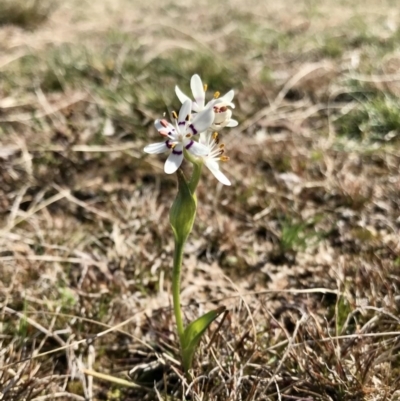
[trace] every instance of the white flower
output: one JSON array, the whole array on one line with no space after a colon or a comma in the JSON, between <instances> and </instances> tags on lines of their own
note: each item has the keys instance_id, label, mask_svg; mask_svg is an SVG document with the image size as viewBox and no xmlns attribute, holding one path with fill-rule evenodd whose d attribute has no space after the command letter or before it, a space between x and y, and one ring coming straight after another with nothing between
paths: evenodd
<instances>
[{"instance_id":1,"label":"white flower","mask_svg":"<svg viewBox=\"0 0 400 401\"><path fill-rule=\"evenodd\" d=\"M227 107L230 105L234 95L234 91L232 90L227 93L227 94L220 98L216 99L213 105L213 109L215 114L215 117L212 125L211 126L212 131L218 131L225 127L235 127L238 125L237 121L231 118L233 112Z\"/></svg>"},{"instance_id":2,"label":"white flower","mask_svg":"<svg viewBox=\"0 0 400 401\"><path fill-rule=\"evenodd\" d=\"M204 132L200 134L200 138L199 142L207 147L208 151L207 155L201 157L205 165L220 182L225 185L231 185L230 181L220 170L219 161L225 162L229 160L229 157L225 156L224 153L225 149L224 144L219 144L218 135L217 131L213 133L209 132Z\"/></svg>"},{"instance_id":3,"label":"white flower","mask_svg":"<svg viewBox=\"0 0 400 401\"><path fill-rule=\"evenodd\" d=\"M231 90L223 96L219 97L220 96L219 92L215 92L214 99L211 100L205 105L205 97L207 86L203 84L199 75L195 74L191 79L190 84L194 100L192 104L192 110L195 112L200 112L205 109L212 107L215 113L215 117L210 129L213 131L217 131L225 127L234 127L238 125L237 121L231 118L233 112L227 107L233 108L235 107L232 102L234 95L234 90ZM177 96L182 103L191 99L187 96L176 85L175 90Z\"/></svg>"},{"instance_id":4,"label":"white flower","mask_svg":"<svg viewBox=\"0 0 400 401\"><path fill-rule=\"evenodd\" d=\"M154 143L146 146L143 150L147 153L153 154L162 153L166 151L171 151L164 166L164 171L168 174L174 173L180 166L184 157L184 148L196 156L203 156L209 154L209 148L205 145L195 141L191 138L200 132L205 131L210 127L214 119L214 113L212 108L208 108L196 114L192 120L190 113L192 106L192 101L189 99L183 103L175 122L175 127L164 119L155 121L155 126L158 131L163 137L167 138L165 142Z\"/></svg>"}]
</instances>

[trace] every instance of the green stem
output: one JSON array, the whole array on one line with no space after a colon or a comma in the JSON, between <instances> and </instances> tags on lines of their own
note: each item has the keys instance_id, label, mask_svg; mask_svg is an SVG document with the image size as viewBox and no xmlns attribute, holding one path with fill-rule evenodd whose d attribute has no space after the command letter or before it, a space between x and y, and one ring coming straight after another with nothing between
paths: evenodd
<instances>
[{"instance_id":1,"label":"green stem","mask_svg":"<svg viewBox=\"0 0 400 401\"><path fill-rule=\"evenodd\" d=\"M189 160L193 165L193 172L190 181L187 182L181 169L177 170L178 184L178 194L170 212L170 222L174 232L175 242L173 261L172 284L173 306L184 367L185 371L189 368L185 365L184 336L185 330L183 322L180 300L180 294L181 272L183 257L184 246L192 228L196 212L196 198L194 193L196 189L200 179L203 162L194 158L186 152Z\"/></svg>"},{"instance_id":2,"label":"green stem","mask_svg":"<svg viewBox=\"0 0 400 401\"><path fill-rule=\"evenodd\" d=\"M181 308L180 303L180 279L184 247L185 241L175 241L175 247L173 261L172 289L173 295L173 303L174 311L177 327L178 334L182 349L182 342L184 330Z\"/></svg>"}]
</instances>

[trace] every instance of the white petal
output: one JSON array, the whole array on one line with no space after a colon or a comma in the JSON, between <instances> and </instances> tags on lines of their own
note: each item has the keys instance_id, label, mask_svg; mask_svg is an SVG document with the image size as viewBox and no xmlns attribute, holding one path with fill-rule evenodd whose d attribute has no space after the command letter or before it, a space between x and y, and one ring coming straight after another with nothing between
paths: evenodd
<instances>
[{"instance_id":1,"label":"white petal","mask_svg":"<svg viewBox=\"0 0 400 401\"><path fill-rule=\"evenodd\" d=\"M230 186L231 184L230 180L220 171L219 166L217 162L213 160L207 160L205 164L209 169L218 181L225 185Z\"/></svg>"},{"instance_id":2,"label":"white petal","mask_svg":"<svg viewBox=\"0 0 400 401\"><path fill-rule=\"evenodd\" d=\"M183 159L183 152L179 154L178 154L171 152L165 163L164 168L165 173L170 174L171 174L177 171L181 164Z\"/></svg>"},{"instance_id":3,"label":"white petal","mask_svg":"<svg viewBox=\"0 0 400 401\"><path fill-rule=\"evenodd\" d=\"M155 128L159 131L161 129L166 128L161 124L161 120L160 119L156 119L158 120L155 120L154 124Z\"/></svg>"},{"instance_id":4,"label":"white petal","mask_svg":"<svg viewBox=\"0 0 400 401\"><path fill-rule=\"evenodd\" d=\"M192 141L192 142L191 146L186 150L190 151L193 154L197 156L204 156L208 155L210 151L208 146L202 144L195 141Z\"/></svg>"},{"instance_id":5,"label":"white petal","mask_svg":"<svg viewBox=\"0 0 400 401\"><path fill-rule=\"evenodd\" d=\"M200 108L198 104L196 102L192 102L192 111L195 112L199 112L203 110L205 108Z\"/></svg>"},{"instance_id":6,"label":"white petal","mask_svg":"<svg viewBox=\"0 0 400 401\"><path fill-rule=\"evenodd\" d=\"M226 125L231 118L232 114L232 111L229 109L225 110L227 111L221 112L217 112L215 113L214 124L220 124L224 126L226 126Z\"/></svg>"},{"instance_id":7,"label":"white petal","mask_svg":"<svg viewBox=\"0 0 400 401\"><path fill-rule=\"evenodd\" d=\"M174 133L175 129L173 125L165 120L156 119L154 123L155 128L159 131L161 131L161 130L169 132ZM164 125L160 122L163 121L165 125Z\"/></svg>"},{"instance_id":8,"label":"white petal","mask_svg":"<svg viewBox=\"0 0 400 401\"><path fill-rule=\"evenodd\" d=\"M186 119L187 117L191 112L192 103L190 99L188 99L183 103L181 108L179 112L178 121L178 126L180 127L184 127L186 124Z\"/></svg>"},{"instance_id":9,"label":"white petal","mask_svg":"<svg viewBox=\"0 0 400 401\"><path fill-rule=\"evenodd\" d=\"M226 105L231 107L234 108L235 106L232 102L232 101L234 97L234 90L231 90L228 92L223 96L216 100L219 100L226 104Z\"/></svg>"},{"instance_id":10,"label":"white petal","mask_svg":"<svg viewBox=\"0 0 400 401\"><path fill-rule=\"evenodd\" d=\"M192 131L193 134L196 134L205 131L210 127L214 120L214 116L215 114L212 108L206 108L201 112L195 115L189 127Z\"/></svg>"},{"instance_id":11,"label":"white petal","mask_svg":"<svg viewBox=\"0 0 400 401\"><path fill-rule=\"evenodd\" d=\"M226 127L234 127L238 126L239 123L237 123L239 122L233 119L229 119L231 120L227 123Z\"/></svg>"},{"instance_id":12,"label":"white petal","mask_svg":"<svg viewBox=\"0 0 400 401\"><path fill-rule=\"evenodd\" d=\"M217 99L211 99L210 102L209 100L205 106L205 108L212 107L213 107L213 106Z\"/></svg>"},{"instance_id":13,"label":"white petal","mask_svg":"<svg viewBox=\"0 0 400 401\"><path fill-rule=\"evenodd\" d=\"M168 150L168 148L165 142L160 142L162 143L155 143L147 145L144 149L144 152L151 154L157 154L162 153Z\"/></svg>"},{"instance_id":14,"label":"white petal","mask_svg":"<svg viewBox=\"0 0 400 401\"><path fill-rule=\"evenodd\" d=\"M205 100L205 94L203 84L201 79L199 75L197 74L196 74L192 76L190 84L192 92L195 102L199 107L199 111L200 111L204 108Z\"/></svg>"},{"instance_id":15,"label":"white petal","mask_svg":"<svg viewBox=\"0 0 400 401\"><path fill-rule=\"evenodd\" d=\"M192 100L180 90L178 86L175 86L175 92L178 98L181 102L182 103L183 103L187 100Z\"/></svg>"},{"instance_id":16,"label":"white petal","mask_svg":"<svg viewBox=\"0 0 400 401\"><path fill-rule=\"evenodd\" d=\"M199 143L208 146L210 144L210 140L211 138L212 132L208 131L203 131L205 132L201 132L199 138Z\"/></svg>"}]
</instances>

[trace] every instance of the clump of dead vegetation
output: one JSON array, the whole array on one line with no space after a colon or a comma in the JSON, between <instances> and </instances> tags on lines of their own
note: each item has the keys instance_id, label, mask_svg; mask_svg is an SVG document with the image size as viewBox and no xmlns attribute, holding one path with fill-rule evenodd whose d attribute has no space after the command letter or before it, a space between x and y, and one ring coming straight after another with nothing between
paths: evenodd
<instances>
[{"instance_id":1,"label":"clump of dead vegetation","mask_svg":"<svg viewBox=\"0 0 400 401\"><path fill-rule=\"evenodd\" d=\"M334 7L326 2L296 3L290 0L267 6L233 1L224 9L212 2L142 5L123 0L98 2L92 7L77 1L62 5L51 16L52 31L39 27L32 33L1 27L0 136L0 399L5 400L208 400L213 401L288 400L398 400L400 396L399 322L400 253L400 164L397 105L400 58L395 46L399 22L389 3L368 0L369 13L359 8L359 2ZM202 205L184 258L182 301L187 322L222 304L229 310L211 326L201 346L192 371L193 381L189 383L182 373L169 296L173 244L166 217L175 192L175 182L163 174L163 161L143 155L143 146L156 136L152 121L175 104L170 88L197 73L211 86L224 93L232 87L238 91L235 114L242 124L229 134L232 186L223 190L205 174L197 194Z\"/></svg>"},{"instance_id":2,"label":"clump of dead vegetation","mask_svg":"<svg viewBox=\"0 0 400 401\"><path fill-rule=\"evenodd\" d=\"M57 6L59 0L3 0L0 4L0 25L15 25L25 29L31 29L37 27L48 19Z\"/></svg>"}]
</instances>

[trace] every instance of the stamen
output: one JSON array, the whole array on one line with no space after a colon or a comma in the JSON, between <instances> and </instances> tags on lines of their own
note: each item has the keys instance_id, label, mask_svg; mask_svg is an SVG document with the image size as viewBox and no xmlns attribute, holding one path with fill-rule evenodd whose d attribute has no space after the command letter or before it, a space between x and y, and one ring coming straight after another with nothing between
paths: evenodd
<instances>
[{"instance_id":1,"label":"stamen","mask_svg":"<svg viewBox=\"0 0 400 401\"><path fill-rule=\"evenodd\" d=\"M215 99L219 98L220 94L219 90L218 92L217 90L214 94L214 99Z\"/></svg>"},{"instance_id":2,"label":"stamen","mask_svg":"<svg viewBox=\"0 0 400 401\"><path fill-rule=\"evenodd\" d=\"M222 162L226 162L230 160L231 159L227 156L221 156L220 159Z\"/></svg>"},{"instance_id":3,"label":"stamen","mask_svg":"<svg viewBox=\"0 0 400 401\"><path fill-rule=\"evenodd\" d=\"M178 118L178 116L176 112L174 111L172 111L172 114L173 118L177 120Z\"/></svg>"},{"instance_id":4,"label":"stamen","mask_svg":"<svg viewBox=\"0 0 400 401\"><path fill-rule=\"evenodd\" d=\"M220 144L219 147L220 149L224 149L225 145L224 144Z\"/></svg>"},{"instance_id":5,"label":"stamen","mask_svg":"<svg viewBox=\"0 0 400 401\"><path fill-rule=\"evenodd\" d=\"M212 139L216 142L218 141L218 132L214 132L212 135Z\"/></svg>"},{"instance_id":6,"label":"stamen","mask_svg":"<svg viewBox=\"0 0 400 401\"><path fill-rule=\"evenodd\" d=\"M192 134L188 133L187 135L186 133L186 138L191 138L192 136Z\"/></svg>"},{"instance_id":7,"label":"stamen","mask_svg":"<svg viewBox=\"0 0 400 401\"><path fill-rule=\"evenodd\" d=\"M188 121L190 120L191 116L189 113L188 115L187 115L185 120Z\"/></svg>"},{"instance_id":8,"label":"stamen","mask_svg":"<svg viewBox=\"0 0 400 401\"><path fill-rule=\"evenodd\" d=\"M208 87L208 85L206 84L203 85L204 92L206 92Z\"/></svg>"}]
</instances>

